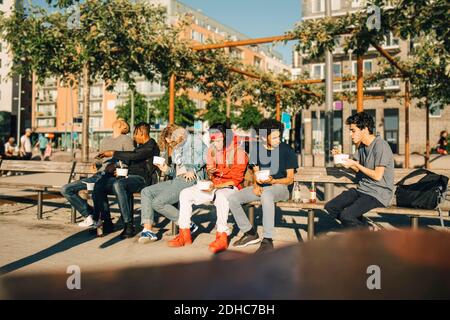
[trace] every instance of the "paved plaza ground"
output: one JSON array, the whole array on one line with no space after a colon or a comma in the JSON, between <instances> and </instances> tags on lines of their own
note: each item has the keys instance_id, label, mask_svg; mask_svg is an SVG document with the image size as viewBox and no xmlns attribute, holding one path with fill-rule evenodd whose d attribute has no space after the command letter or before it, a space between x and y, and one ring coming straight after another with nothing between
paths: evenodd
<instances>
[{"instance_id":1,"label":"paved plaza ground","mask_svg":"<svg viewBox=\"0 0 450 320\"><path fill-rule=\"evenodd\" d=\"M214 206L197 206L193 220L202 227L195 238L193 245L181 248L167 248L167 241L172 238L169 223L163 217L155 228L163 239L153 243L142 245L137 243L138 236L132 239L122 240L118 237L120 230L102 238L98 238L90 232L70 223L70 207L64 199L57 195L46 195L44 203L44 219L38 221L36 217L36 194L21 191L0 189L0 233L1 237L0 256L0 270L2 275L18 275L47 272L64 272L69 265L79 265L83 271L98 271L124 267L167 265L177 263L186 263L213 259L214 257L208 250L208 245L215 237L214 223L215 219ZM306 241L307 220L306 212L288 211L279 211L277 215L276 232L273 243L277 248L296 244ZM370 215L371 219L384 229L408 228L410 223L408 217ZM338 224L326 214L319 212L316 216L316 233L318 237L328 236L327 232L336 228ZM440 227L439 219L428 219L422 218L420 222L422 228L450 231L450 221L445 221L445 228ZM229 248L235 252L253 253L257 248L256 245L241 249ZM117 223L119 216L117 205L113 205L113 215ZM261 234L261 217L256 209L257 216L256 220ZM139 223L139 205L134 215ZM234 228L232 243L236 238L237 228ZM229 225L234 225L231 217Z\"/></svg>"}]
</instances>

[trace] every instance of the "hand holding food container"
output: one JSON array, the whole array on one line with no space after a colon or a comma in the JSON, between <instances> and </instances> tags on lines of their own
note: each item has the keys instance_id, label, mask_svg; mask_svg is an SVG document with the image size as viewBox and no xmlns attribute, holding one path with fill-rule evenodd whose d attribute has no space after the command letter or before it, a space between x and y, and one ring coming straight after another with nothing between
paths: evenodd
<instances>
[{"instance_id":1,"label":"hand holding food container","mask_svg":"<svg viewBox=\"0 0 450 320\"><path fill-rule=\"evenodd\" d=\"M126 178L128 175L128 168L121 162L123 161L119 161L119 166L116 170L116 174L118 178Z\"/></svg>"},{"instance_id":2,"label":"hand holding food container","mask_svg":"<svg viewBox=\"0 0 450 320\"><path fill-rule=\"evenodd\" d=\"M210 192L214 189L214 185L213 185L212 181L208 180L201 180L197 181L197 186L199 189L200 190L206 192Z\"/></svg>"},{"instance_id":3,"label":"hand holding food container","mask_svg":"<svg viewBox=\"0 0 450 320\"><path fill-rule=\"evenodd\" d=\"M351 157L347 154L338 154L334 155L334 162L335 166L336 166L340 167L344 165L344 163Z\"/></svg>"},{"instance_id":4,"label":"hand holding food container","mask_svg":"<svg viewBox=\"0 0 450 320\"><path fill-rule=\"evenodd\" d=\"M272 177L270 175L270 170L260 170L255 173L257 182L260 184L262 184L270 182L272 179Z\"/></svg>"}]
</instances>

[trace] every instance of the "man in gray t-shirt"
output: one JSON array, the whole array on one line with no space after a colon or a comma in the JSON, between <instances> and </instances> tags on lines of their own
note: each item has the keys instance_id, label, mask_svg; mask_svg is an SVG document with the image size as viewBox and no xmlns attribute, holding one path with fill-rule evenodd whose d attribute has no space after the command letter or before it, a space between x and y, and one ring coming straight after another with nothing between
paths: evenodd
<instances>
[{"instance_id":1,"label":"man in gray t-shirt","mask_svg":"<svg viewBox=\"0 0 450 320\"><path fill-rule=\"evenodd\" d=\"M335 218L341 221L343 226L348 228L361 227L364 225L362 218L363 214L375 208L389 206L392 199L394 186L394 163L393 154L390 147L387 142L380 137L373 134L374 122L373 118L365 112L360 112L348 118L346 124L350 126L352 141L358 146L357 150L352 159L347 160L344 164L345 168L350 168L356 172L358 180L358 187L344 192L340 195L326 204L324 209Z\"/></svg>"}]
</instances>

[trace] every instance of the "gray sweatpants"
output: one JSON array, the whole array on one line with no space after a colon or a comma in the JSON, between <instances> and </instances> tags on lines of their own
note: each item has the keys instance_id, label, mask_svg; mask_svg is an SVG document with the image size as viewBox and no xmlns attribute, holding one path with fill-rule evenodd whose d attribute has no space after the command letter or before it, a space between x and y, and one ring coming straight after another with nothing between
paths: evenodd
<instances>
[{"instance_id":1,"label":"gray sweatpants","mask_svg":"<svg viewBox=\"0 0 450 320\"><path fill-rule=\"evenodd\" d=\"M153 224L154 220L154 211L158 212L172 221L178 221L179 215L179 210L173 205L179 202L179 197L182 190L195 184L195 181L190 182L186 182L184 178L178 177L173 180L163 182L144 188L141 192L141 224Z\"/></svg>"},{"instance_id":2,"label":"gray sweatpants","mask_svg":"<svg viewBox=\"0 0 450 320\"><path fill-rule=\"evenodd\" d=\"M228 198L230 210L232 213L241 231L245 233L250 230L252 226L243 209L242 205L250 202L260 200L262 205L263 217L264 238L268 238L272 239L273 237L275 221L275 203L279 201L285 201L289 199L289 193L288 186L279 184L268 186L269 187L264 187L262 195L259 197L253 193L253 186L244 189L232 195Z\"/></svg>"}]
</instances>

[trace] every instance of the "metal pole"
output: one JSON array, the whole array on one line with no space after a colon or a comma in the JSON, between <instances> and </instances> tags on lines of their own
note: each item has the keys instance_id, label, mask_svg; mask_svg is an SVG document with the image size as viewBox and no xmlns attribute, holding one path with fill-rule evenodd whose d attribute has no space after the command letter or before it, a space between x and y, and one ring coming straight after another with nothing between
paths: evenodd
<instances>
[{"instance_id":1,"label":"metal pole","mask_svg":"<svg viewBox=\"0 0 450 320\"><path fill-rule=\"evenodd\" d=\"M81 157L83 162L87 162L89 159L89 119L90 107L89 103L90 99L89 76L89 70L86 64L83 69L83 76L84 100L83 118L82 127L82 152Z\"/></svg>"},{"instance_id":2,"label":"metal pole","mask_svg":"<svg viewBox=\"0 0 450 320\"><path fill-rule=\"evenodd\" d=\"M430 104L428 98L427 98L425 102L426 106L426 149L425 166L428 170L430 166L430 115L429 117L430 111Z\"/></svg>"},{"instance_id":3,"label":"metal pole","mask_svg":"<svg viewBox=\"0 0 450 320\"><path fill-rule=\"evenodd\" d=\"M131 111L130 128L130 132L132 133L134 132L135 116L135 111L134 94L134 90L131 90L130 94L131 104Z\"/></svg>"},{"instance_id":4,"label":"metal pole","mask_svg":"<svg viewBox=\"0 0 450 320\"><path fill-rule=\"evenodd\" d=\"M357 111L358 113L363 111L364 110L363 103L363 58L360 54L357 57Z\"/></svg>"},{"instance_id":5,"label":"metal pole","mask_svg":"<svg viewBox=\"0 0 450 320\"><path fill-rule=\"evenodd\" d=\"M279 94L277 94L276 97L276 119L277 121L281 121L281 99Z\"/></svg>"},{"instance_id":6,"label":"metal pole","mask_svg":"<svg viewBox=\"0 0 450 320\"><path fill-rule=\"evenodd\" d=\"M325 110L325 166L328 167L332 166L331 156L332 157L331 151L333 148L333 61L332 50L327 50L325 58L325 65L326 69L325 76L326 93ZM325 0L325 15L330 18L331 15L331 0Z\"/></svg>"},{"instance_id":7,"label":"metal pole","mask_svg":"<svg viewBox=\"0 0 450 320\"><path fill-rule=\"evenodd\" d=\"M170 79L169 88L169 124L174 124L175 122L175 82L176 80L175 75L172 75Z\"/></svg>"},{"instance_id":8,"label":"metal pole","mask_svg":"<svg viewBox=\"0 0 450 320\"><path fill-rule=\"evenodd\" d=\"M21 144L20 143L21 121L21 94L22 88L21 81L22 83L22 78L21 74L19 74L18 87L18 98L17 125L17 145Z\"/></svg>"},{"instance_id":9,"label":"metal pole","mask_svg":"<svg viewBox=\"0 0 450 320\"><path fill-rule=\"evenodd\" d=\"M410 138L409 140L410 132L410 123L409 119L410 103L410 84L409 80L406 80L405 85L405 168L408 169L410 168Z\"/></svg>"},{"instance_id":10,"label":"metal pole","mask_svg":"<svg viewBox=\"0 0 450 320\"><path fill-rule=\"evenodd\" d=\"M229 92L227 93L226 104L226 125L229 127L231 127L231 92Z\"/></svg>"},{"instance_id":11,"label":"metal pole","mask_svg":"<svg viewBox=\"0 0 450 320\"><path fill-rule=\"evenodd\" d=\"M74 150L75 141L74 143L73 132L74 127L73 120L73 88L71 84L69 89L70 95L70 121L71 125L70 140L70 147L72 155L76 154L75 153Z\"/></svg>"}]
</instances>

